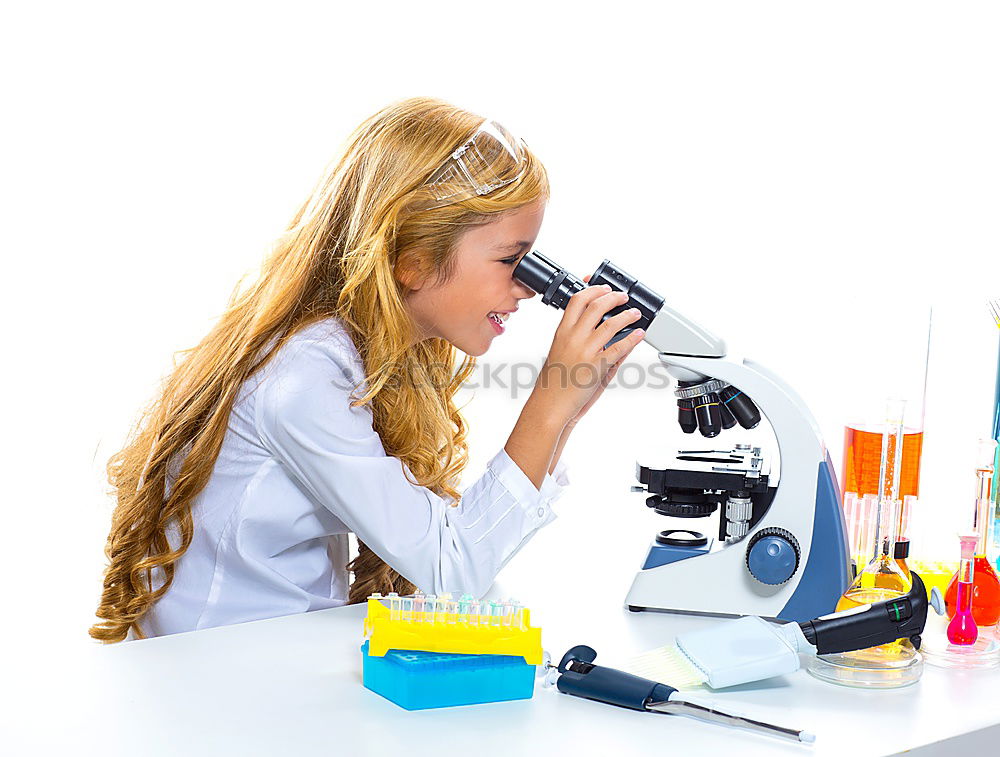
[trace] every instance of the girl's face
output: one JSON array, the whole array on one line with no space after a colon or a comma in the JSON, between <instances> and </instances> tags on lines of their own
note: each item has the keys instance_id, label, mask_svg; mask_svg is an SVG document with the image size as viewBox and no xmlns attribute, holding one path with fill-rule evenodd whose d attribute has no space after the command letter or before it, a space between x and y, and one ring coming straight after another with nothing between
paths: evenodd
<instances>
[{"instance_id":1,"label":"girl's face","mask_svg":"<svg viewBox=\"0 0 1000 757\"><path fill-rule=\"evenodd\" d=\"M534 296L534 292L513 278L512 273L518 262L533 246L543 220L545 206L541 199L532 204L504 214L499 220L472 229L462 235L457 245L454 272L446 283L435 283L432 276L426 282L417 282L405 297L405 304L416 326L420 339L435 337L443 338L470 356L479 356L486 352L494 338L503 333L503 321L518 308L520 300Z\"/></svg>"}]
</instances>

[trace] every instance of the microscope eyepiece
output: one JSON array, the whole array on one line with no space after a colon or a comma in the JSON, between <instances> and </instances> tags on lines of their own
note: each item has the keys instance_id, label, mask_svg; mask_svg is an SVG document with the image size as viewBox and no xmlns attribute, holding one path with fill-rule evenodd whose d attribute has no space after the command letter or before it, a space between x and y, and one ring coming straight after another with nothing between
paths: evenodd
<instances>
[{"instance_id":1,"label":"microscope eyepiece","mask_svg":"<svg viewBox=\"0 0 1000 757\"><path fill-rule=\"evenodd\" d=\"M607 260L602 262L587 284L539 252L531 251L523 257L513 272L513 278L542 296L542 303L564 310L571 296L589 286L607 284L614 290L625 292L629 295L629 301L611 310L603 316L602 321L631 308L637 308L641 314L639 319L620 331L609 341L608 346L622 338L635 329L647 329L664 302L664 298Z\"/></svg>"},{"instance_id":2,"label":"microscope eyepiece","mask_svg":"<svg viewBox=\"0 0 1000 757\"><path fill-rule=\"evenodd\" d=\"M512 273L514 278L537 293L542 294L542 303L564 310L569 299L572 295L586 287L585 283L539 252L531 251L523 257Z\"/></svg>"}]
</instances>

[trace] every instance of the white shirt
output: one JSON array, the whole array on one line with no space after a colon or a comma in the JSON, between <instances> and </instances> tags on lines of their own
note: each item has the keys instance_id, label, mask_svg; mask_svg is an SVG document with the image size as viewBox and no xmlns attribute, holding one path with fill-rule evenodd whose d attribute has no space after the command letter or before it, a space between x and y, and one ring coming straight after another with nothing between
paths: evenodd
<instances>
[{"instance_id":1,"label":"white shirt","mask_svg":"<svg viewBox=\"0 0 1000 757\"><path fill-rule=\"evenodd\" d=\"M485 474L465 490L458 506L407 479L401 460L387 455L373 426L371 409L350 407L350 393L360 385L359 397L366 387L362 360L340 320L331 318L302 329L287 342L260 371L243 384L235 402L221 450L209 482L193 503L194 535L190 547L178 561L172 586L139 623L149 637L344 605L348 597L348 532L353 532L382 559L425 592L485 595L498 572L538 529L555 519L551 506L569 483L562 460L538 490L502 448L489 462Z\"/></svg>"}]
</instances>

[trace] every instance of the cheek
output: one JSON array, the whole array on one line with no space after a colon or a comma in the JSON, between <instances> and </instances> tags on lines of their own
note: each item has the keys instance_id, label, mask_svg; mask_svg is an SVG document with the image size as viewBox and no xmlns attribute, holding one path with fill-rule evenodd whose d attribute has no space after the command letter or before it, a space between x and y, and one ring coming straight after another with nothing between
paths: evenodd
<instances>
[{"instance_id":1,"label":"cheek","mask_svg":"<svg viewBox=\"0 0 1000 757\"><path fill-rule=\"evenodd\" d=\"M475 328L478 321L485 318L487 305L482 293L473 286L467 287L452 287L439 293L428 303L431 310L431 317L445 328L466 327Z\"/></svg>"},{"instance_id":2,"label":"cheek","mask_svg":"<svg viewBox=\"0 0 1000 757\"><path fill-rule=\"evenodd\" d=\"M452 281L434 293L434 318L444 326L477 329L486 318L490 309L503 308L510 300L509 291L511 284L510 275L490 269L477 268L473 270L461 270Z\"/></svg>"}]
</instances>

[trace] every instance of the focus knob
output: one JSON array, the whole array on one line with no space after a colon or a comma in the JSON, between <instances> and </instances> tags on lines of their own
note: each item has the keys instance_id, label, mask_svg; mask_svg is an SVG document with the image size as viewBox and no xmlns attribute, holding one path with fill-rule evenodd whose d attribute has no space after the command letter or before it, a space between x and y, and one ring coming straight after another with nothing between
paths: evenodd
<instances>
[{"instance_id":1,"label":"focus knob","mask_svg":"<svg viewBox=\"0 0 1000 757\"><path fill-rule=\"evenodd\" d=\"M797 541L791 533L781 528L765 528L755 534L749 543L746 555L746 565L751 575L758 581L767 585L779 585L789 580L797 569L800 557L800 549Z\"/></svg>"}]
</instances>

